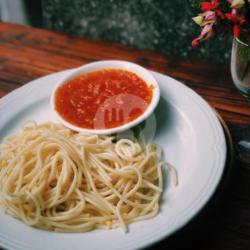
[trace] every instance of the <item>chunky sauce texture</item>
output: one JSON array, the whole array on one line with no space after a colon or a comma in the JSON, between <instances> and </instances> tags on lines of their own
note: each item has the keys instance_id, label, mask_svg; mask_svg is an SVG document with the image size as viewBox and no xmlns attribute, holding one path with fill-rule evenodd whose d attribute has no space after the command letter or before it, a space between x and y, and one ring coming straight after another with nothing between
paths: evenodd
<instances>
[{"instance_id":1,"label":"chunky sauce texture","mask_svg":"<svg viewBox=\"0 0 250 250\"><path fill-rule=\"evenodd\" d=\"M55 94L55 109L65 120L74 125L82 128L95 129L114 128L125 124L137 118L145 112L152 99L153 86L148 86L145 81L134 73L120 69L106 69L83 74L58 87Z\"/></svg>"}]
</instances>

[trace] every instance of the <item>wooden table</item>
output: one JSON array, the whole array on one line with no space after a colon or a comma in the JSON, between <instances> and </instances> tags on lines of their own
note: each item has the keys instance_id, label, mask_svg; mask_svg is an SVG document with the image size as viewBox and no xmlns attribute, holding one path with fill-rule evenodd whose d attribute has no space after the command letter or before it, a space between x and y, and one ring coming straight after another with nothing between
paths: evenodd
<instances>
[{"instance_id":1,"label":"wooden table","mask_svg":"<svg viewBox=\"0 0 250 250\"><path fill-rule=\"evenodd\" d=\"M243 134L250 120L250 107L248 102L238 93L231 80L228 65L224 66L205 63L195 60L190 60L156 54L146 50L139 50L125 46L83 38L69 36L50 31L0 22L0 97L30 81L39 77L58 71L79 66L92 61L106 59L117 59L133 61L149 69L164 73L181 81L194 90L207 100L210 105L216 109L226 122L230 129L235 144ZM159 249L164 246L168 249L217 250L250 249L250 166L245 162L239 160L237 155L231 171L227 170L221 183L216 193L200 214L185 227L167 239L155 245L152 249Z\"/></svg>"}]
</instances>

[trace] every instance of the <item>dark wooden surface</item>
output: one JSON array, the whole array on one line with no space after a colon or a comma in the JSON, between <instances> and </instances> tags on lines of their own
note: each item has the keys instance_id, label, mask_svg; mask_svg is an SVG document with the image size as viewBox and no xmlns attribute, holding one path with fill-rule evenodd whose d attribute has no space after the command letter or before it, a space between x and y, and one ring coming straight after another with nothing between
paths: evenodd
<instances>
[{"instance_id":1,"label":"dark wooden surface","mask_svg":"<svg viewBox=\"0 0 250 250\"><path fill-rule=\"evenodd\" d=\"M241 160L237 151L237 142L242 138L250 138L250 105L237 91L232 82L228 65L223 66L156 54L145 50L138 50L120 45L69 36L45 30L5 23L0 23L0 97L30 81L39 77L55 72L79 66L92 61L107 59L115 59L128 60L139 64L149 69L164 73L181 81L194 90L207 100L210 105L216 109L226 122L230 129L236 148L235 161L232 168L227 168L223 179L216 193L204 209L186 226L178 232L151 248L158 249L163 247L167 249L194 249L217 250L250 249L250 166L247 161Z\"/></svg>"}]
</instances>

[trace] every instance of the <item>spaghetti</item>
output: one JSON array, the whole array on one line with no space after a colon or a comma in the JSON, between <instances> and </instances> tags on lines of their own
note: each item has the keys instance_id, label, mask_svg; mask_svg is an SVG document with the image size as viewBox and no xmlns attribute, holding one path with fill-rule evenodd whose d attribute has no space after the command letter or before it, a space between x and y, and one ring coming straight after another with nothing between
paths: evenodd
<instances>
[{"instance_id":1,"label":"spaghetti","mask_svg":"<svg viewBox=\"0 0 250 250\"><path fill-rule=\"evenodd\" d=\"M39 228L63 232L85 232L96 228L109 229L116 228L120 226L126 231L129 223L150 218L158 214L160 197L162 190L163 180L161 167L163 163L159 161L160 153L159 147L153 144L149 144L144 147L136 141L121 139L114 143L114 137L77 133L61 125L53 123L47 123L39 125L32 123L28 126L24 126L21 131L6 138L0 146L0 205L7 213L21 220L27 224Z\"/></svg>"}]
</instances>

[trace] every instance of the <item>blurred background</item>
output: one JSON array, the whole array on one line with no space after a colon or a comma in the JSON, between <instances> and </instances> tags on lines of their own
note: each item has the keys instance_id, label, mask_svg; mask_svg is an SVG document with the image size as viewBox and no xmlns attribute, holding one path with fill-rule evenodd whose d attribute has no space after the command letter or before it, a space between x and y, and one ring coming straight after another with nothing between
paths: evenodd
<instances>
[{"instance_id":1,"label":"blurred background","mask_svg":"<svg viewBox=\"0 0 250 250\"><path fill-rule=\"evenodd\" d=\"M198 49L193 49L191 46L192 39L199 35L199 28L193 22L191 18L199 12L192 5L192 0L86 0L0 0L0 19L4 21L17 23L39 27L67 33L71 35L78 35L91 38L125 44L136 48L147 49L157 52L182 57L195 58L199 58L204 61L228 64L230 59L231 42L228 36L223 37L219 36L204 44Z\"/></svg>"}]
</instances>

